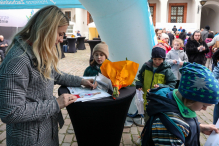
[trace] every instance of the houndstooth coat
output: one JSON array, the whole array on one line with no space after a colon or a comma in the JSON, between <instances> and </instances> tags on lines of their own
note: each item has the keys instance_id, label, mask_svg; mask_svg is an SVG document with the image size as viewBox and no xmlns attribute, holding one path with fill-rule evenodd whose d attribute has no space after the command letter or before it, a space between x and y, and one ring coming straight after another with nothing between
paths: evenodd
<instances>
[{"instance_id":1,"label":"houndstooth coat","mask_svg":"<svg viewBox=\"0 0 219 146\"><path fill-rule=\"evenodd\" d=\"M82 78L63 73L62 75L57 73L53 70L51 74L51 78L55 80L47 80L43 79L39 72L36 68L36 59L32 51L31 47L23 42L22 39L17 37L15 44L9 52L0 67L0 117L3 122L6 123L7 141L7 146L59 146L58 135L58 122L64 122L61 114L60 109L55 97L53 96L53 92L54 84L58 84L68 86L80 86Z\"/></svg>"}]
</instances>

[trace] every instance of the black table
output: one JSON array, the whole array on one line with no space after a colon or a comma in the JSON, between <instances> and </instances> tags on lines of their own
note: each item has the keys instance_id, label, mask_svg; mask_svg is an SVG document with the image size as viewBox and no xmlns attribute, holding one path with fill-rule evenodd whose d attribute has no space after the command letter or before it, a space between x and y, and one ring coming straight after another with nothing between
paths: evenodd
<instances>
[{"instance_id":1,"label":"black table","mask_svg":"<svg viewBox=\"0 0 219 146\"><path fill-rule=\"evenodd\" d=\"M93 40L102 40L99 38L93 38Z\"/></svg>"},{"instance_id":2,"label":"black table","mask_svg":"<svg viewBox=\"0 0 219 146\"><path fill-rule=\"evenodd\" d=\"M67 38L69 48L68 53L73 53L77 52L75 45L76 41L77 38Z\"/></svg>"},{"instance_id":3,"label":"black table","mask_svg":"<svg viewBox=\"0 0 219 146\"><path fill-rule=\"evenodd\" d=\"M119 146L122 135L123 130L126 117L128 110L135 93L136 87L127 87L120 90L120 97L115 100L110 97L105 98L92 101L84 102L77 102L70 105L67 108L75 133L78 144L78 146ZM59 96L64 93L69 93L68 89L62 85L58 91Z\"/></svg>"},{"instance_id":4,"label":"black table","mask_svg":"<svg viewBox=\"0 0 219 146\"><path fill-rule=\"evenodd\" d=\"M84 41L86 37L77 37L77 48L78 50L82 50L86 49L85 46Z\"/></svg>"},{"instance_id":5,"label":"black table","mask_svg":"<svg viewBox=\"0 0 219 146\"><path fill-rule=\"evenodd\" d=\"M101 42L101 40L90 40L86 41L88 42L90 47L91 53L89 62L91 63L93 61L93 57L92 52L93 54L93 49L97 44Z\"/></svg>"}]
</instances>

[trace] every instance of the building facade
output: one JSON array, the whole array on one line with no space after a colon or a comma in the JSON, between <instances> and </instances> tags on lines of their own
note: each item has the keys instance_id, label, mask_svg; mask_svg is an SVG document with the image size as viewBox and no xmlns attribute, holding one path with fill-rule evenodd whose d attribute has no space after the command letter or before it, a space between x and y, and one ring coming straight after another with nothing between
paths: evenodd
<instances>
[{"instance_id":1,"label":"building facade","mask_svg":"<svg viewBox=\"0 0 219 146\"><path fill-rule=\"evenodd\" d=\"M68 37L72 37L70 36L74 34L79 30L81 34L81 35L86 37L87 40L89 36L89 31L88 24L92 22L93 22L93 20L89 12L86 10L79 8L70 8L68 9L62 9L63 13L69 18L70 22L70 24L68 28L66 33Z\"/></svg>"},{"instance_id":2,"label":"building facade","mask_svg":"<svg viewBox=\"0 0 219 146\"><path fill-rule=\"evenodd\" d=\"M219 31L219 24L218 26L219 20L218 14L219 10L219 1L217 0L207 0L206 4L202 7L200 4L200 0L148 0L152 17L155 26L155 28L157 23L165 24L166 23L193 23L196 27L196 29L204 28L207 25L209 25L213 31Z\"/></svg>"}]
</instances>

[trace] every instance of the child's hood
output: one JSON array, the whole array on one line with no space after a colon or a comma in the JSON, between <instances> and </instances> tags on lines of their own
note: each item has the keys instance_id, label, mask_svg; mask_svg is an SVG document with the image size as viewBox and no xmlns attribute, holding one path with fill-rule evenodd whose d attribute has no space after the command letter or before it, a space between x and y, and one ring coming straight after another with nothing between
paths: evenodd
<instances>
[{"instance_id":1,"label":"child's hood","mask_svg":"<svg viewBox=\"0 0 219 146\"><path fill-rule=\"evenodd\" d=\"M178 106L176 102L173 98L170 98L173 96L169 96L172 94L173 88L154 88L156 89L151 89L149 93L147 95L147 99L149 102L147 108L147 112L149 116L151 116L161 112L171 112L180 113Z\"/></svg>"},{"instance_id":2,"label":"child's hood","mask_svg":"<svg viewBox=\"0 0 219 146\"><path fill-rule=\"evenodd\" d=\"M167 53L171 52L175 52L184 53L184 50L179 49L181 50L176 50L173 48Z\"/></svg>"}]
</instances>

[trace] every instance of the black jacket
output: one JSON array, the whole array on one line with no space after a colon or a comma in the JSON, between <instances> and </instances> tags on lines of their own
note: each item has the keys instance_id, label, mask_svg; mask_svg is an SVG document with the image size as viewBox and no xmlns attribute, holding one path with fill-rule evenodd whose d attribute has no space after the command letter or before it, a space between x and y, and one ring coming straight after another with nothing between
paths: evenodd
<instances>
[{"instance_id":1,"label":"black jacket","mask_svg":"<svg viewBox=\"0 0 219 146\"><path fill-rule=\"evenodd\" d=\"M205 54L209 52L209 49L207 45L204 41L200 42L198 42L195 40L191 40L191 38L189 38L186 45L186 51L188 58L189 62L191 63L195 62L202 65L205 65L206 61L206 59ZM200 46L203 45L205 48L205 50L201 52L198 51L200 50L196 49Z\"/></svg>"},{"instance_id":2,"label":"black jacket","mask_svg":"<svg viewBox=\"0 0 219 146\"><path fill-rule=\"evenodd\" d=\"M179 36L179 38L183 40L183 43L185 41L186 37L186 33L185 32L181 32Z\"/></svg>"},{"instance_id":3,"label":"black jacket","mask_svg":"<svg viewBox=\"0 0 219 146\"><path fill-rule=\"evenodd\" d=\"M172 42L174 39L174 35L172 33L168 33L169 38L170 42L170 46L172 46Z\"/></svg>"},{"instance_id":4,"label":"black jacket","mask_svg":"<svg viewBox=\"0 0 219 146\"><path fill-rule=\"evenodd\" d=\"M174 90L170 88L157 88L155 89L151 89L147 94L147 100L149 101L147 107L147 112L150 117L146 124L142 134L144 135L143 139L148 137L151 132L147 131L148 127L151 122L153 124L152 120L153 121L152 117L153 115L155 120L157 117L161 120L163 125L167 128L170 133L174 135L180 139L180 133L179 135L175 129L174 131L174 127L170 128L168 127L171 126L170 122L165 122L166 120L161 117L159 113L165 113L170 112L177 113L183 119L185 123L189 124L190 129L189 130L189 134L185 139L184 141L182 140L184 142L185 146L200 146L200 140L199 142L200 132L199 123L197 117L193 118L186 118L182 116L179 110L179 108L173 96L173 91L169 92L169 90ZM142 145L145 145L145 141L149 146L153 146L154 144L152 139L142 140ZM186 127L182 122L178 122L182 119L180 119L173 121L177 124L182 126L180 127ZM162 118L163 120L160 119Z\"/></svg>"},{"instance_id":5,"label":"black jacket","mask_svg":"<svg viewBox=\"0 0 219 146\"><path fill-rule=\"evenodd\" d=\"M176 33L177 29L178 28L174 28L171 30L175 32L173 33Z\"/></svg>"}]
</instances>

